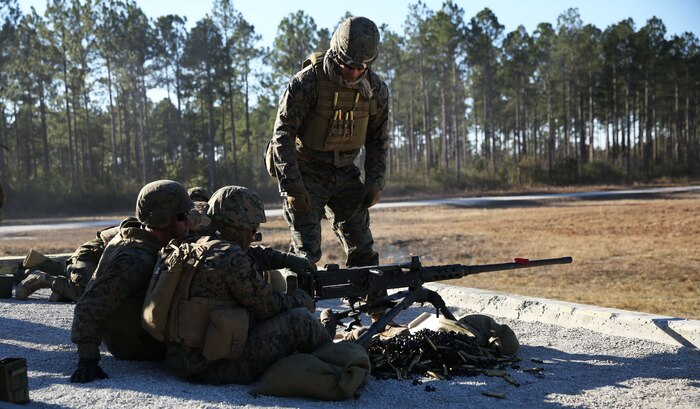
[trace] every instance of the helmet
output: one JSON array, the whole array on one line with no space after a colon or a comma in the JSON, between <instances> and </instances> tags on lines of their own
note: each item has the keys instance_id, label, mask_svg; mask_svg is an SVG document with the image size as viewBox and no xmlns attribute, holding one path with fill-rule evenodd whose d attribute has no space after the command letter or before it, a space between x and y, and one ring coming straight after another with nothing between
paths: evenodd
<instances>
[{"instance_id":1,"label":"helmet","mask_svg":"<svg viewBox=\"0 0 700 409\"><path fill-rule=\"evenodd\" d=\"M191 188L187 190L188 196L194 201L201 201L206 202L211 198L211 194L207 188L199 186Z\"/></svg>"},{"instance_id":2,"label":"helmet","mask_svg":"<svg viewBox=\"0 0 700 409\"><path fill-rule=\"evenodd\" d=\"M239 228L254 229L266 221L263 202L257 194L251 190L240 186L226 186L216 191L212 196L208 203L209 207L207 214L211 219L226 226Z\"/></svg>"},{"instance_id":3,"label":"helmet","mask_svg":"<svg viewBox=\"0 0 700 409\"><path fill-rule=\"evenodd\" d=\"M182 213L188 212L194 205L188 194L186 189L180 183L169 180L160 180L146 184L139 193L136 205L136 218L143 224L150 227L158 228L166 226L171 216Z\"/></svg>"},{"instance_id":4,"label":"helmet","mask_svg":"<svg viewBox=\"0 0 700 409\"><path fill-rule=\"evenodd\" d=\"M341 22L333 34L330 44L330 48L336 59L340 62L346 65L361 69L366 68L374 62L378 55L378 51L380 39L379 30L374 22L364 17L350 17Z\"/></svg>"}]
</instances>

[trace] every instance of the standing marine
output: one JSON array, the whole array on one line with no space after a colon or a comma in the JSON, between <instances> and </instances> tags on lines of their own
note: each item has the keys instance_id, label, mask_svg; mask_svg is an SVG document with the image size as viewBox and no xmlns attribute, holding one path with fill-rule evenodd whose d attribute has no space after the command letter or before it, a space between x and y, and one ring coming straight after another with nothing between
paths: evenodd
<instances>
[{"instance_id":1,"label":"standing marine","mask_svg":"<svg viewBox=\"0 0 700 409\"><path fill-rule=\"evenodd\" d=\"M273 363L296 352L310 352L323 344L331 342L330 335L310 311L315 307L309 295L298 289L293 295L278 291L264 281L262 272L271 269L288 268L300 274L315 267L310 261L302 257L251 244L260 238L258 231L260 224L266 221L263 204L258 195L246 188L238 186L227 186L214 193L209 202L208 214L211 220L211 232L207 235L193 235L171 243L160 252L161 264L155 270L144 305L143 325L156 339L164 339L167 351L166 361L176 374L191 381L213 384L248 384L261 376Z\"/></svg>"},{"instance_id":2,"label":"standing marine","mask_svg":"<svg viewBox=\"0 0 700 409\"><path fill-rule=\"evenodd\" d=\"M304 63L305 67L290 80L280 100L272 138L266 154L268 172L278 179L279 189L284 199L283 207L284 215L292 234L291 249L315 263L321 258L321 220L326 216L347 256L346 266L376 265L379 261L378 253L374 251L368 208L377 203L384 186L388 145L388 122L389 94L387 85L370 69L378 55L380 36L376 23L364 17L350 17L339 24L332 37L329 49L324 53L314 54ZM365 152L363 181L360 169L354 164L363 147Z\"/></svg>"},{"instance_id":3,"label":"standing marine","mask_svg":"<svg viewBox=\"0 0 700 409\"><path fill-rule=\"evenodd\" d=\"M146 184L139 193L136 205L136 217L129 217L120 224L118 234L109 242L85 291L75 307L70 339L77 345L79 359L77 368L71 376L71 382L83 383L106 378L107 374L99 367L100 353L99 346L103 342L114 358L128 360L161 360L164 356L164 345L153 338L141 327L141 312L146 291L155 266L159 250L172 239L187 235L189 230L189 213L193 206L185 188L179 183L168 180L160 180Z\"/></svg>"}]
</instances>

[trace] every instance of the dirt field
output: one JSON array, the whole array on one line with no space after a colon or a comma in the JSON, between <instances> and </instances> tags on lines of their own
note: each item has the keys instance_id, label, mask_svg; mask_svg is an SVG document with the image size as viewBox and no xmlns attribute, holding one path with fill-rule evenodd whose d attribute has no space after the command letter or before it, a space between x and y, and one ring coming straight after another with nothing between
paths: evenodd
<instances>
[{"instance_id":1,"label":"dirt field","mask_svg":"<svg viewBox=\"0 0 700 409\"><path fill-rule=\"evenodd\" d=\"M565 201L514 207L481 208L428 207L372 210L372 231L383 263L407 261L410 255L420 255L424 265L451 263L474 264L508 262L514 257L541 258L573 256L574 264L485 274L464 278L454 284L532 296L695 319L700 319L700 193L628 200L592 201ZM32 247L46 253L71 252L83 242L95 236L94 228L33 233L0 239L0 256L25 254ZM281 217L274 217L263 228L264 244L285 251L290 233ZM320 263L342 263L343 258L329 225L324 224L324 257Z\"/></svg>"}]
</instances>

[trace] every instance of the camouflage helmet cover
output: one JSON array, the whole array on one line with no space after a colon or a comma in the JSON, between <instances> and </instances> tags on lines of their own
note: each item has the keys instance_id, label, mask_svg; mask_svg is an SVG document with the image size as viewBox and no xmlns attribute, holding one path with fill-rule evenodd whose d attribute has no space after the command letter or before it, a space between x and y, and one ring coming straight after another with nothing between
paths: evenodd
<instances>
[{"instance_id":1,"label":"camouflage helmet cover","mask_svg":"<svg viewBox=\"0 0 700 409\"><path fill-rule=\"evenodd\" d=\"M163 227L167 225L171 216L182 213L188 212L194 205L188 194L186 189L180 183L170 180L159 180L146 184L139 193L136 205L136 218L143 224L150 227L159 228Z\"/></svg>"},{"instance_id":2,"label":"camouflage helmet cover","mask_svg":"<svg viewBox=\"0 0 700 409\"><path fill-rule=\"evenodd\" d=\"M333 34L330 44L331 50L339 61L346 65L361 69L366 68L371 65L378 56L380 37L379 31L375 23L370 19L363 17L350 17L341 22Z\"/></svg>"},{"instance_id":3,"label":"camouflage helmet cover","mask_svg":"<svg viewBox=\"0 0 700 409\"><path fill-rule=\"evenodd\" d=\"M201 201L206 202L211 198L211 194L207 188L199 186L195 186L187 190L189 197L194 201Z\"/></svg>"},{"instance_id":4,"label":"camouflage helmet cover","mask_svg":"<svg viewBox=\"0 0 700 409\"><path fill-rule=\"evenodd\" d=\"M207 212L208 216L213 220L228 227L232 227L250 229L255 229L262 223L266 222L263 202L257 194L251 190L240 186L226 186L216 191L208 202L209 208Z\"/></svg>"}]
</instances>

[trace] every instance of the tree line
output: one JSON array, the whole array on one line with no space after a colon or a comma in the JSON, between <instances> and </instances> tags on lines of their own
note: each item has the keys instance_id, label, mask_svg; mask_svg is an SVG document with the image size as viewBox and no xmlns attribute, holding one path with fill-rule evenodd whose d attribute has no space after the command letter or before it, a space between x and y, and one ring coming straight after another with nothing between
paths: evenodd
<instances>
[{"instance_id":1,"label":"tree line","mask_svg":"<svg viewBox=\"0 0 700 409\"><path fill-rule=\"evenodd\" d=\"M261 37L230 0L214 0L211 12L189 28L185 17L169 14L150 20L133 0L49 0L44 14L21 12L16 0L0 0L0 145L0 180L8 191L30 197L32 192L113 197L116 191L132 194L148 181L165 178L212 188L233 183L273 190L276 183L263 172L262 151L272 131L277 101L287 82L310 53L327 49L334 27L319 28L312 17L300 10L280 20L272 46L260 46ZM515 184L619 183L651 180L662 177L693 177L700 173L699 130L700 54L695 33L668 34L662 21L654 16L638 29L631 18L601 29L582 21L576 8L563 11L556 22L543 22L530 34L522 25L508 33L488 7L470 18L453 0L434 11L420 1L408 6L403 35L381 25L380 59L372 67L389 86L391 98L388 185L437 185L463 188Z\"/></svg>"}]
</instances>

